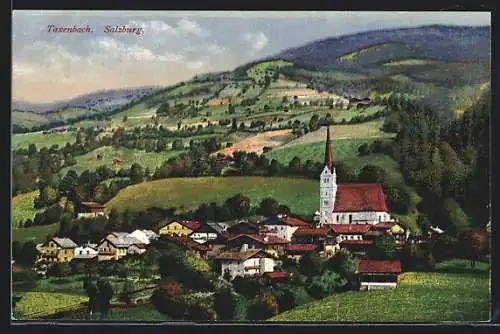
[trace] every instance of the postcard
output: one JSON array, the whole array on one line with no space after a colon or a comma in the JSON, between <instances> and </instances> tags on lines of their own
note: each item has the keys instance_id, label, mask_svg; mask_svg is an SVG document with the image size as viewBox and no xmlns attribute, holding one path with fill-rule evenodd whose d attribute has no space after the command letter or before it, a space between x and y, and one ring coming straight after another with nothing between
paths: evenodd
<instances>
[{"instance_id":1,"label":"postcard","mask_svg":"<svg viewBox=\"0 0 500 334\"><path fill-rule=\"evenodd\" d=\"M491 37L489 12L441 12L89 11L33 11L13 11L12 106L12 216L11 221L12 321L107 321L290 322L405 322L434 323L448 321L482 322L490 320L490 181Z\"/></svg>"}]
</instances>

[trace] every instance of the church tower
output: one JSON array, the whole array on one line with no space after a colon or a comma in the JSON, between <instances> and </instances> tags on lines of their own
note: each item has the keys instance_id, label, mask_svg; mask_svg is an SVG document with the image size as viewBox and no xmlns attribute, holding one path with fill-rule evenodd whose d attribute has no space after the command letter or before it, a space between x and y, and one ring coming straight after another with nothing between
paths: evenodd
<instances>
[{"instance_id":1,"label":"church tower","mask_svg":"<svg viewBox=\"0 0 500 334\"><path fill-rule=\"evenodd\" d=\"M326 224L334 224L333 213L337 191L336 174L333 164L333 154L330 136L330 129L328 125L327 129L327 133L325 153L325 165L320 177L320 210L319 225L322 226Z\"/></svg>"}]
</instances>

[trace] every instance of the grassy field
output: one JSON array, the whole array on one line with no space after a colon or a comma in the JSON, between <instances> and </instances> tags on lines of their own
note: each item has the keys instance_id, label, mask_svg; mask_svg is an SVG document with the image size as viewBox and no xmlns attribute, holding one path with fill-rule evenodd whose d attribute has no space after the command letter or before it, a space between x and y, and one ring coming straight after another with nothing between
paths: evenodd
<instances>
[{"instance_id":1,"label":"grassy field","mask_svg":"<svg viewBox=\"0 0 500 334\"><path fill-rule=\"evenodd\" d=\"M12 149L28 148L29 144L35 144L38 149L45 147L50 147L53 145L59 145L59 148L67 144L65 143L74 143L76 139L76 135L72 133L52 133L44 134L41 132L34 132L32 133L20 134L16 134L12 136Z\"/></svg>"},{"instance_id":2,"label":"grassy field","mask_svg":"<svg viewBox=\"0 0 500 334\"><path fill-rule=\"evenodd\" d=\"M489 274L483 270L472 273L424 272L410 272L402 274L402 280L396 289L386 290L376 290L360 292L356 291L333 295L321 300L308 303L273 317L268 321L324 321L347 322L430 322L453 321L487 321L490 316L490 305Z\"/></svg>"},{"instance_id":3,"label":"grassy field","mask_svg":"<svg viewBox=\"0 0 500 334\"><path fill-rule=\"evenodd\" d=\"M257 205L266 197L274 197L281 203L289 206L294 213L299 214L312 215L319 202L318 181L298 178L262 177L199 177L195 178L175 178L152 181L128 187L122 190L110 201L106 205L108 210L115 208L120 211L129 210L144 210L151 207L168 208L177 207L180 211L194 210L202 203L216 202L220 204L229 197L239 193L249 197L252 205Z\"/></svg>"},{"instance_id":4,"label":"grassy field","mask_svg":"<svg viewBox=\"0 0 500 334\"><path fill-rule=\"evenodd\" d=\"M303 164L308 160L315 162L324 162L325 143L318 141L314 142L301 144L289 144L276 148L265 154L268 159L276 159L281 163L287 165L295 156L299 157ZM365 143L370 144L375 140L373 139L345 139L341 140L334 140L332 144L334 148L334 158L337 162L353 156L357 156L359 146Z\"/></svg>"},{"instance_id":5,"label":"grassy field","mask_svg":"<svg viewBox=\"0 0 500 334\"><path fill-rule=\"evenodd\" d=\"M30 240L36 242L44 242L47 235L55 233L59 228L59 223L55 223L53 224L37 226L26 228L14 228L12 231L12 239L19 242L23 243Z\"/></svg>"},{"instance_id":6,"label":"grassy field","mask_svg":"<svg viewBox=\"0 0 500 334\"><path fill-rule=\"evenodd\" d=\"M26 127L30 128L34 126L37 126L48 123L48 119L42 115L36 113L28 112L12 111L12 123L15 124Z\"/></svg>"},{"instance_id":7,"label":"grassy field","mask_svg":"<svg viewBox=\"0 0 500 334\"><path fill-rule=\"evenodd\" d=\"M256 81L263 80L265 75L267 71L271 70L274 68L278 68L286 66L290 66L294 64L292 63L287 61L281 60L274 60L276 61L272 61L262 62L250 68L247 72L248 75Z\"/></svg>"},{"instance_id":8,"label":"grassy field","mask_svg":"<svg viewBox=\"0 0 500 334\"><path fill-rule=\"evenodd\" d=\"M49 315L54 313L61 309L69 309L73 307L78 308L82 302L86 302L89 298L82 295L44 292L28 292L21 294L22 296L21 300L16 304L15 315L17 319L33 319L39 316Z\"/></svg>"},{"instance_id":9,"label":"grassy field","mask_svg":"<svg viewBox=\"0 0 500 334\"><path fill-rule=\"evenodd\" d=\"M100 166L104 165L117 170L124 168L130 168L133 163L139 163L144 168L149 167L150 169L154 169L162 164L164 161L181 153L181 151L171 151L159 153L153 152L147 152L133 149L123 148L114 148L110 146L103 146L84 155L79 156L75 156L77 163L76 165L64 168L60 171L60 175L64 175L71 169L75 170L77 173L81 173L86 170L94 170ZM125 161L122 165L113 165L111 160L115 157L119 157ZM101 160L96 159L98 154L102 156Z\"/></svg>"},{"instance_id":10,"label":"grassy field","mask_svg":"<svg viewBox=\"0 0 500 334\"><path fill-rule=\"evenodd\" d=\"M23 194L19 195L12 198L12 227L18 227L20 223L25 221L28 219L33 219L37 211L34 207L34 199L38 196L39 192L38 190Z\"/></svg>"}]
</instances>

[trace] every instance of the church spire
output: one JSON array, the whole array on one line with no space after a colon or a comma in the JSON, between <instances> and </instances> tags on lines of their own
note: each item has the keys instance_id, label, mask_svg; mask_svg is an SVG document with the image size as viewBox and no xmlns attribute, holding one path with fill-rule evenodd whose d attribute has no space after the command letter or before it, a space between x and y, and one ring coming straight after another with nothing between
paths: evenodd
<instances>
[{"instance_id":1,"label":"church spire","mask_svg":"<svg viewBox=\"0 0 500 334\"><path fill-rule=\"evenodd\" d=\"M330 128L331 127L327 126L327 136L326 140L325 157L325 166L327 166L331 172L332 169L333 171L333 153L331 145L330 132Z\"/></svg>"}]
</instances>

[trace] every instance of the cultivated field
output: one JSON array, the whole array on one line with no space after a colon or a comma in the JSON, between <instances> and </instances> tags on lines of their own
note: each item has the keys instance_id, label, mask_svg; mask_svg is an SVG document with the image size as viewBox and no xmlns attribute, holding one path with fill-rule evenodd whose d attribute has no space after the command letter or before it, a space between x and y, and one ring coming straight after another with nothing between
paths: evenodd
<instances>
[{"instance_id":1,"label":"cultivated field","mask_svg":"<svg viewBox=\"0 0 500 334\"><path fill-rule=\"evenodd\" d=\"M88 296L73 294L54 293L48 292L27 292L22 295L21 300L17 303L14 315L17 319L35 319L38 317L49 315L63 309L79 308L82 302L87 302Z\"/></svg>"},{"instance_id":2,"label":"cultivated field","mask_svg":"<svg viewBox=\"0 0 500 334\"><path fill-rule=\"evenodd\" d=\"M361 292L355 291L333 295L321 300L308 303L273 317L268 321L323 321L346 322L429 322L452 321L488 321L490 316L490 305L489 274L480 268L473 273L425 272L410 272L402 274L402 279L397 289L385 290L377 290Z\"/></svg>"},{"instance_id":3,"label":"cultivated field","mask_svg":"<svg viewBox=\"0 0 500 334\"><path fill-rule=\"evenodd\" d=\"M231 147L223 149L213 154L221 153L227 155L232 155L236 151L257 152L255 153L261 154L264 147L272 147L279 146L285 143L293 138L291 130L279 130L263 132L251 137L246 138L232 145Z\"/></svg>"},{"instance_id":4,"label":"cultivated field","mask_svg":"<svg viewBox=\"0 0 500 334\"><path fill-rule=\"evenodd\" d=\"M12 227L18 227L20 223L25 221L28 219L33 219L37 211L34 207L34 199L38 196L39 192L38 190L18 195L12 198Z\"/></svg>"},{"instance_id":5,"label":"cultivated field","mask_svg":"<svg viewBox=\"0 0 500 334\"><path fill-rule=\"evenodd\" d=\"M198 177L194 178L172 178L142 183L122 189L118 194L106 204L107 210L114 208L120 211L130 210L138 211L153 207L169 209L175 207L180 211L188 211L197 209L200 204L215 202L220 204L229 197L240 193L249 197L252 205L258 205L263 198L270 197L278 199L281 204L288 205L295 214L311 216L317 208L319 199L318 186L318 181L298 178L266 177Z\"/></svg>"}]
</instances>

